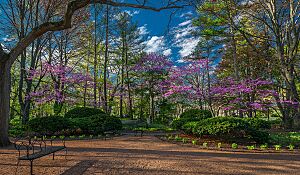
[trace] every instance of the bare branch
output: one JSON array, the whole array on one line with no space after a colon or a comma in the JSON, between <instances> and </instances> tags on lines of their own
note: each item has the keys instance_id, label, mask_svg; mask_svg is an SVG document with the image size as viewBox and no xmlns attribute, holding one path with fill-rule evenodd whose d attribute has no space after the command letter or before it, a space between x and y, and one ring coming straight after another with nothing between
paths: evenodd
<instances>
[{"instance_id":1,"label":"bare branch","mask_svg":"<svg viewBox=\"0 0 300 175\"><path fill-rule=\"evenodd\" d=\"M11 51L10 54L10 64L12 64L16 59L28 45L29 45L37 38L50 31L56 31L63 30L69 28L71 28L72 24L72 17L75 12L80 9L90 4L96 3L101 4L107 4L112 6L121 7L127 7L143 9L155 11L159 12L160 11L168 9L181 8L185 7L183 6L185 5L180 6L174 5L167 5L163 7L157 8L149 6L146 6L145 3L141 4L122 3L113 1L111 0L75 0L68 3L64 16L65 17L61 20L56 22L47 22L42 24L35 28L26 36L20 41L17 44Z\"/></svg>"}]
</instances>

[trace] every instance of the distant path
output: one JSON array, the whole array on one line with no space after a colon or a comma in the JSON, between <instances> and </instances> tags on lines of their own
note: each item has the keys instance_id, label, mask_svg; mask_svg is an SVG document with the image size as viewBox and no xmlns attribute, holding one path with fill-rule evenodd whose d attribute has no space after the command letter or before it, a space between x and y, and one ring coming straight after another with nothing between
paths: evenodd
<instances>
[{"instance_id":1,"label":"distant path","mask_svg":"<svg viewBox=\"0 0 300 175\"><path fill-rule=\"evenodd\" d=\"M34 171L36 175L41 174L45 175L52 174L75 175L83 174L86 175L150 175L188 175L193 174L197 175L201 174L206 175L212 174L227 175L267 175L280 174L295 175L300 173L300 155L273 153L275 154L265 153L238 153L204 150L191 147L186 147L161 141L157 138L153 136L136 137L132 136L124 136L105 141L102 140L68 141L69 153L67 161L61 156L57 156L56 160L52 161L50 156L39 160L35 162ZM11 171L15 170L15 160L16 153L12 150L0 150L0 174L15 174ZM22 166L18 169L18 174L28 174L28 162L22 162Z\"/></svg>"}]
</instances>

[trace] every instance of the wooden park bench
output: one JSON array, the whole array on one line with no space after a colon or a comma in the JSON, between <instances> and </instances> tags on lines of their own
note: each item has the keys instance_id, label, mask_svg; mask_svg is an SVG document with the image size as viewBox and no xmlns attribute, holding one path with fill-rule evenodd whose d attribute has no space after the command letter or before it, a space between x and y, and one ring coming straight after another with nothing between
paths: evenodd
<instances>
[{"instance_id":1,"label":"wooden park bench","mask_svg":"<svg viewBox=\"0 0 300 175\"><path fill-rule=\"evenodd\" d=\"M66 159L67 153L67 149L65 145L65 140L63 139L61 140L63 145L61 146L53 146L53 140L55 139L48 139L50 140L42 139L23 138L21 139L15 139L13 142L15 147L18 151L18 159L16 173L21 160L26 160L30 161L30 174L33 175L33 161L36 159L52 154L53 160L56 152L60 151L65 149L66 153L65 156ZM21 154L25 152L24 156Z\"/></svg>"}]
</instances>

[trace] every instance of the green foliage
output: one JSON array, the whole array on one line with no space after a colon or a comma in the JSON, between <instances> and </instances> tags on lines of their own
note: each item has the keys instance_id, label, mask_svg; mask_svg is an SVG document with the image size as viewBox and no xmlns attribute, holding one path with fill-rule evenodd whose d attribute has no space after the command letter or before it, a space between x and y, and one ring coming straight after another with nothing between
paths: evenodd
<instances>
[{"instance_id":1,"label":"green foliage","mask_svg":"<svg viewBox=\"0 0 300 175\"><path fill-rule=\"evenodd\" d=\"M122 129L122 124L120 119L116 117L112 116L108 116L104 121L103 125L104 131L117 131Z\"/></svg>"},{"instance_id":2,"label":"green foliage","mask_svg":"<svg viewBox=\"0 0 300 175\"><path fill-rule=\"evenodd\" d=\"M197 145L197 140L192 140L192 144L195 145Z\"/></svg>"},{"instance_id":3,"label":"green foliage","mask_svg":"<svg viewBox=\"0 0 300 175\"><path fill-rule=\"evenodd\" d=\"M70 120L70 119L59 116L48 116L50 117L45 117L35 118L31 119L28 123L29 129L32 131L40 133L48 133L52 134L55 132L56 132L68 129L72 127L72 123Z\"/></svg>"},{"instance_id":4,"label":"green foliage","mask_svg":"<svg viewBox=\"0 0 300 175\"><path fill-rule=\"evenodd\" d=\"M199 121L204 119L211 118L212 116L211 112L207 110L194 109L190 109L188 110L187 110L180 115L180 118L190 119L190 121Z\"/></svg>"},{"instance_id":5,"label":"green foliage","mask_svg":"<svg viewBox=\"0 0 300 175\"><path fill-rule=\"evenodd\" d=\"M182 139L180 136L176 135L175 138L176 141L181 141Z\"/></svg>"},{"instance_id":6,"label":"green foliage","mask_svg":"<svg viewBox=\"0 0 300 175\"><path fill-rule=\"evenodd\" d=\"M238 144L234 143L233 142L231 146L233 149L237 149L238 148Z\"/></svg>"},{"instance_id":7,"label":"green foliage","mask_svg":"<svg viewBox=\"0 0 300 175\"><path fill-rule=\"evenodd\" d=\"M291 144L300 146L300 132L286 132L282 133L271 133L270 136L270 141L272 144L276 144L287 145Z\"/></svg>"},{"instance_id":8,"label":"green foliage","mask_svg":"<svg viewBox=\"0 0 300 175\"><path fill-rule=\"evenodd\" d=\"M289 150L293 151L295 147L295 146L291 144L287 146L289 149Z\"/></svg>"},{"instance_id":9,"label":"green foliage","mask_svg":"<svg viewBox=\"0 0 300 175\"><path fill-rule=\"evenodd\" d=\"M254 150L255 149L255 145L250 145L246 147L248 148L246 149L250 150Z\"/></svg>"},{"instance_id":10,"label":"green foliage","mask_svg":"<svg viewBox=\"0 0 300 175\"><path fill-rule=\"evenodd\" d=\"M93 108L85 107L78 107L74 108L68 111L65 115L66 118L84 118L92 116L98 114L105 114L102 110Z\"/></svg>"},{"instance_id":11,"label":"green foliage","mask_svg":"<svg viewBox=\"0 0 300 175\"><path fill-rule=\"evenodd\" d=\"M187 143L188 140L185 138L183 138L182 141L182 143L185 143L183 144Z\"/></svg>"},{"instance_id":12,"label":"green foliage","mask_svg":"<svg viewBox=\"0 0 300 175\"><path fill-rule=\"evenodd\" d=\"M256 117L251 117L253 118L244 118L244 120L248 122L250 125L252 127L256 129L270 129L271 127L271 123L267 121Z\"/></svg>"},{"instance_id":13,"label":"green foliage","mask_svg":"<svg viewBox=\"0 0 300 175\"><path fill-rule=\"evenodd\" d=\"M189 122L185 124L182 126L183 131L185 131L185 133L189 134L193 134L193 130L197 124L199 122Z\"/></svg>"},{"instance_id":14,"label":"green foliage","mask_svg":"<svg viewBox=\"0 0 300 175\"><path fill-rule=\"evenodd\" d=\"M193 133L199 136L207 135L211 135L220 136L226 134L233 134L235 135L244 133L242 132L249 127L248 123L243 120L239 118L231 117L213 117L215 118L211 118L195 123L197 124L192 124L194 127L192 130ZM186 124L189 125L191 125L190 124Z\"/></svg>"},{"instance_id":15,"label":"green foliage","mask_svg":"<svg viewBox=\"0 0 300 175\"><path fill-rule=\"evenodd\" d=\"M218 148L220 149L222 145L222 143L220 141L217 145Z\"/></svg>"},{"instance_id":16,"label":"green foliage","mask_svg":"<svg viewBox=\"0 0 300 175\"><path fill-rule=\"evenodd\" d=\"M279 151L281 149L281 145L274 145L276 151Z\"/></svg>"},{"instance_id":17,"label":"green foliage","mask_svg":"<svg viewBox=\"0 0 300 175\"><path fill-rule=\"evenodd\" d=\"M179 119L175 119L171 124L172 127L176 129L182 129L182 126L187 123L189 122L196 121L200 121L209 118L213 117L212 116L211 112L207 110L194 109L191 109L187 110L181 114Z\"/></svg>"},{"instance_id":18,"label":"green foliage","mask_svg":"<svg viewBox=\"0 0 300 175\"><path fill-rule=\"evenodd\" d=\"M225 136L235 138L233 137L240 138L249 138L261 143L262 142L267 142L269 139L269 135L267 132L261 131L251 127L249 123L246 121L240 118L234 117L213 117L215 118L210 118L197 122L193 122L187 123L182 127L187 133L191 133L198 136L209 135L222 137Z\"/></svg>"},{"instance_id":19,"label":"green foliage","mask_svg":"<svg viewBox=\"0 0 300 175\"><path fill-rule=\"evenodd\" d=\"M208 143L206 142L204 142L203 145L204 148L207 148L208 147Z\"/></svg>"},{"instance_id":20,"label":"green foliage","mask_svg":"<svg viewBox=\"0 0 300 175\"><path fill-rule=\"evenodd\" d=\"M264 150L268 148L268 144L262 144L261 146L260 144L260 149Z\"/></svg>"},{"instance_id":21,"label":"green foliage","mask_svg":"<svg viewBox=\"0 0 300 175\"><path fill-rule=\"evenodd\" d=\"M24 135L25 127L26 126L22 125L22 122L20 118L15 118L11 120L10 119L9 131L9 135L11 136L15 136L13 137Z\"/></svg>"}]
</instances>

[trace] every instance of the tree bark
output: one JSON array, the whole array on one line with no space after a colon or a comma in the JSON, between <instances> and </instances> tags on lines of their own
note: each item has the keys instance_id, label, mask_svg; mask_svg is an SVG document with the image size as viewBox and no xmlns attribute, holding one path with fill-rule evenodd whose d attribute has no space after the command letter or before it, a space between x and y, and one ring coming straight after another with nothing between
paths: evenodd
<instances>
[{"instance_id":1,"label":"tree bark","mask_svg":"<svg viewBox=\"0 0 300 175\"><path fill-rule=\"evenodd\" d=\"M103 86L104 103L104 109L106 113L108 113L108 109L107 94L107 69L108 53L108 47L109 43L108 39L109 25L109 8L107 4L106 11L106 25L105 23L106 27L105 40L105 50L104 67L104 75L103 84L104 88Z\"/></svg>"},{"instance_id":2,"label":"tree bark","mask_svg":"<svg viewBox=\"0 0 300 175\"><path fill-rule=\"evenodd\" d=\"M0 45L0 125L1 123L0 132L0 147L2 147L6 146L10 144L8 136L8 131L10 112L10 92L11 76L10 72L11 68L11 65L8 60L7 62L9 55L4 53Z\"/></svg>"}]
</instances>

